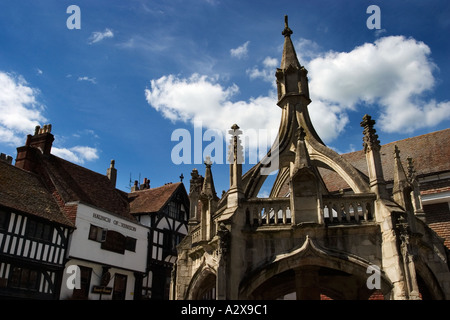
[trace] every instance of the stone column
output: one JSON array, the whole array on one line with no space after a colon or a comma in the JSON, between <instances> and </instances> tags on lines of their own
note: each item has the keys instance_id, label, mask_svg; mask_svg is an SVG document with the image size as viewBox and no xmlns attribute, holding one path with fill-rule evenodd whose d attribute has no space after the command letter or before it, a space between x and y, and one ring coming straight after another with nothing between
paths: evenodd
<instances>
[{"instance_id":1,"label":"stone column","mask_svg":"<svg viewBox=\"0 0 450 320\"><path fill-rule=\"evenodd\" d=\"M227 208L237 207L241 198L243 198L242 181L242 174L243 152L243 148L239 137L242 132L237 124L234 124L228 132L232 135L229 153L228 158L230 165L230 188L228 192L227 201Z\"/></svg>"},{"instance_id":2,"label":"stone column","mask_svg":"<svg viewBox=\"0 0 450 320\"><path fill-rule=\"evenodd\" d=\"M218 261L217 272L216 277L216 300L223 300L227 299L227 278L228 256L227 258L230 244L229 245L231 235L228 229L225 224L221 223L218 227L217 235L219 236Z\"/></svg>"},{"instance_id":3,"label":"stone column","mask_svg":"<svg viewBox=\"0 0 450 320\"><path fill-rule=\"evenodd\" d=\"M193 169L191 173L190 188L189 196L190 204L190 215L188 223L189 229L190 230L198 224L199 220L198 203L201 190L203 181L203 177L199 175L197 169Z\"/></svg>"},{"instance_id":4,"label":"stone column","mask_svg":"<svg viewBox=\"0 0 450 320\"><path fill-rule=\"evenodd\" d=\"M415 216L422 220L423 221L425 221L425 213L423 209L420 192L420 186L418 181L417 178L415 168L414 170L413 159L410 157L407 158L407 163L408 179L413 188L413 190L411 193L412 203L414 211Z\"/></svg>"},{"instance_id":5,"label":"stone column","mask_svg":"<svg viewBox=\"0 0 450 320\"><path fill-rule=\"evenodd\" d=\"M377 198L387 199L388 197L386 189L386 184L384 179L383 174L380 151L380 142L374 128L375 120L372 120L370 116L366 114L363 118L363 120L360 125L364 128L364 134L363 143L364 151L366 155L370 184L369 187L372 192L376 193Z\"/></svg>"}]
</instances>

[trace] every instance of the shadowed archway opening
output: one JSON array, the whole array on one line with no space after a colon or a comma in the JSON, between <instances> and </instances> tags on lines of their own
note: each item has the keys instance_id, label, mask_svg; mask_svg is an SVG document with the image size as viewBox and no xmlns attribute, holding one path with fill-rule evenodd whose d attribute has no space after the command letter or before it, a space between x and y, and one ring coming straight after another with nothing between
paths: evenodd
<instances>
[{"instance_id":1,"label":"shadowed archway opening","mask_svg":"<svg viewBox=\"0 0 450 320\"><path fill-rule=\"evenodd\" d=\"M200 278L198 282L196 282L193 288L192 299L195 300L216 300L216 275L210 272L204 272Z\"/></svg>"},{"instance_id":2,"label":"shadowed archway opening","mask_svg":"<svg viewBox=\"0 0 450 320\"><path fill-rule=\"evenodd\" d=\"M308 266L287 270L273 276L265 281L254 290L251 295L251 299L266 300L289 299L304 299L337 300L365 300L372 299L377 295L379 299L383 299L383 295L380 290L373 289L369 289L366 284L367 278L365 277L352 274L339 270L321 266ZM315 291L315 295L311 295L311 291ZM298 274L304 274L303 278ZM304 283L306 279L307 284Z\"/></svg>"}]
</instances>

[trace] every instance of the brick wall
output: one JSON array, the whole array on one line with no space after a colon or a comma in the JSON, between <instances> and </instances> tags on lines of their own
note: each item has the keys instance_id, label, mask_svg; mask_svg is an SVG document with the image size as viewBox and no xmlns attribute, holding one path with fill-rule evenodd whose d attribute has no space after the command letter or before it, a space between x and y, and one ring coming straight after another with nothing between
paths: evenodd
<instances>
[{"instance_id":1,"label":"brick wall","mask_svg":"<svg viewBox=\"0 0 450 320\"><path fill-rule=\"evenodd\" d=\"M439 203L427 205L424 205L424 209L426 216L426 222L438 235L444 239L444 243L446 247L450 249L450 211L449 204L446 202L442 203Z\"/></svg>"},{"instance_id":2,"label":"brick wall","mask_svg":"<svg viewBox=\"0 0 450 320\"><path fill-rule=\"evenodd\" d=\"M77 213L78 205L74 204L76 205L69 205L64 207L64 211L66 215L69 219L69 220L75 224L76 222L76 217Z\"/></svg>"},{"instance_id":3,"label":"brick wall","mask_svg":"<svg viewBox=\"0 0 450 320\"><path fill-rule=\"evenodd\" d=\"M420 186L421 194L423 195L440 193L450 191L450 179L439 179L441 180L426 181L422 181L420 182Z\"/></svg>"}]
</instances>

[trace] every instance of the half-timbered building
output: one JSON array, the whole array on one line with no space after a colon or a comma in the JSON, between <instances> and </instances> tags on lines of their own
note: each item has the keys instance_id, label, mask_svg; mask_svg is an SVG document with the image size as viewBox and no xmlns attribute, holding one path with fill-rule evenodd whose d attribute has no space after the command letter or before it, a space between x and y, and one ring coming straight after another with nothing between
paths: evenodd
<instances>
[{"instance_id":1,"label":"half-timbered building","mask_svg":"<svg viewBox=\"0 0 450 320\"><path fill-rule=\"evenodd\" d=\"M69 272L64 272L61 285L59 299L126 300L140 298L135 295L136 285L140 286L146 265L148 229L137 222L129 212L127 193L114 188L117 172L112 161L106 175L92 171L51 154L51 150L54 137L51 133L51 126L47 125L42 128L36 127L35 135L28 135L25 146L19 146L15 166L43 183L48 195L58 202L58 207L50 209L57 212L64 212L67 222L73 224L75 228L69 239L69 246L62 256L66 259L61 261ZM20 188L16 197L22 196Z\"/></svg>"},{"instance_id":2,"label":"half-timbered building","mask_svg":"<svg viewBox=\"0 0 450 320\"><path fill-rule=\"evenodd\" d=\"M11 164L13 158L2 155L0 162L0 298L15 299L58 299L65 265L65 258L68 246L69 235L75 226L65 215L38 175L16 167Z\"/></svg>"},{"instance_id":3,"label":"half-timbered building","mask_svg":"<svg viewBox=\"0 0 450 320\"><path fill-rule=\"evenodd\" d=\"M145 179L143 184L138 188L134 187L129 195L130 203L130 211L140 223L148 227L150 231L149 236L147 268L147 273L143 280L142 291L142 298L158 300L169 298L171 274L173 266L177 258L177 254L176 247L181 241L187 233L187 221L189 213L189 199L183 183L171 183L155 188L150 188L149 180Z\"/></svg>"},{"instance_id":4,"label":"half-timbered building","mask_svg":"<svg viewBox=\"0 0 450 320\"><path fill-rule=\"evenodd\" d=\"M129 193L115 188L117 173L113 159L105 174L97 173L51 154L52 144L54 140L50 125L36 128L34 135L28 135L25 145L17 149L16 165L12 167L12 158L8 158L9 164L3 163L1 168L8 168L8 175L2 174L1 189L8 197L2 195L0 229L1 250L9 255L8 259L2 257L0 272L0 290L5 291L5 297L11 297L11 288L24 290L24 296L33 298L32 293L37 284L27 282L39 281L39 288L53 294L52 298L67 299L114 300L147 299L168 299L172 268L177 258L176 247L187 233L187 220L189 213L189 198L182 182L169 184L151 189L148 178L139 187L137 182ZM18 274L9 261L12 255L20 256L28 264L34 260L54 264L55 274L43 274L37 281L34 273ZM45 218L52 220L46 224ZM14 286L14 281L21 283ZM22 202L27 205L21 207Z\"/></svg>"}]
</instances>

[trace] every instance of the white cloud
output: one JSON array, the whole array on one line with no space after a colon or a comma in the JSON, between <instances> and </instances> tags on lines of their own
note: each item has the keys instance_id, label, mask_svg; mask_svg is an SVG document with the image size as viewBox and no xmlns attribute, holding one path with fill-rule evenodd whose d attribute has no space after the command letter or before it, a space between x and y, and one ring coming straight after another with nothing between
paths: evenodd
<instances>
[{"instance_id":1,"label":"white cloud","mask_svg":"<svg viewBox=\"0 0 450 320\"><path fill-rule=\"evenodd\" d=\"M163 52L171 48L173 44L173 38L169 36L165 36L164 40L158 37L158 35L151 34L145 37L138 35L133 35L127 40L123 42L118 43L117 46L124 49L139 49L145 52Z\"/></svg>"},{"instance_id":2,"label":"white cloud","mask_svg":"<svg viewBox=\"0 0 450 320\"><path fill-rule=\"evenodd\" d=\"M301 65L303 65L314 58L318 57L320 53L320 46L315 42L311 40L303 38L301 38L293 43L296 50L297 57Z\"/></svg>"},{"instance_id":3,"label":"white cloud","mask_svg":"<svg viewBox=\"0 0 450 320\"><path fill-rule=\"evenodd\" d=\"M251 41L248 41L246 42L240 46L234 49L231 49L230 52L231 56L240 59L246 57L248 53L248 46L250 42Z\"/></svg>"},{"instance_id":4,"label":"white cloud","mask_svg":"<svg viewBox=\"0 0 450 320\"><path fill-rule=\"evenodd\" d=\"M249 129L258 130L267 130L267 138L275 138L281 115L281 110L276 104L276 98L271 96L262 96L244 101L232 101L233 96L240 90L235 84L228 87L222 87L215 79L202 75L194 74L188 78L180 78L173 75L164 76L156 80L151 80L151 86L144 91L148 103L165 117L173 122L182 121L196 126L200 124L206 129L218 130L224 134L235 122L244 132ZM256 147L258 141L249 141L247 145L251 147Z\"/></svg>"},{"instance_id":5,"label":"white cloud","mask_svg":"<svg viewBox=\"0 0 450 320\"><path fill-rule=\"evenodd\" d=\"M274 88L276 88L275 76L274 76L276 68L280 65L277 59L271 57L267 57L263 60L262 65L263 65L261 69L256 66L255 66L251 69L247 69L246 72L249 75L250 79L255 79L260 78L265 81L269 82L273 84Z\"/></svg>"},{"instance_id":6,"label":"white cloud","mask_svg":"<svg viewBox=\"0 0 450 320\"><path fill-rule=\"evenodd\" d=\"M82 164L86 161L91 161L95 160L99 158L98 154L98 150L95 148L84 146L76 146L71 148L62 148L52 147L52 154L67 160L75 163Z\"/></svg>"},{"instance_id":7,"label":"white cloud","mask_svg":"<svg viewBox=\"0 0 450 320\"><path fill-rule=\"evenodd\" d=\"M385 29L378 29L376 30L375 31L375 35L377 38L382 37L380 36L388 31Z\"/></svg>"},{"instance_id":8,"label":"white cloud","mask_svg":"<svg viewBox=\"0 0 450 320\"><path fill-rule=\"evenodd\" d=\"M23 77L7 73L0 71L0 143L15 147L25 144L26 134L31 134L35 131L35 127L48 121L43 114L44 107L38 103L37 98L40 90L30 87ZM52 147L52 153L56 155L71 161L82 164L86 161L92 161L99 158L97 149L84 146L78 146L71 148L62 148ZM87 130L89 134L96 135L92 130Z\"/></svg>"},{"instance_id":9,"label":"white cloud","mask_svg":"<svg viewBox=\"0 0 450 320\"><path fill-rule=\"evenodd\" d=\"M433 74L436 67L429 57L431 51L427 45L414 39L408 39L402 36L391 36L378 39L373 43L367 43L348 52L329 52L310 61L307 67L310 77L310 89L313 102L310 111L318 103L334 104L340 112L350 109L357 109L360 104L377 104L381 106L378 124L381 129L387 132L412 132L416 129L435 125L446 119L450 119L450 102L425 101L421 96L434 87L435 81Z\"/></svg>"},{"instance_id":10,"label":"white cloud","mask_svg":"<svg viewBox=\"0 0 450 320\"><path fill-rule=\"evenodd\" d=\"M380 127L387 132L412 132L416 129L435 126L444 120L450 119L450 101L440 102L436 102L435 100L427 101L421 101L411 102L411 101L392 98L386 101L392 100L392 104L382 113L379 119Z\"/></svg>"},{"instance_id":11,"label":"white cloud","mask_svg":"<svg viewBox=\"0 0 450 320\"><path fill-rule=\"evenodd\" d=\"M90 78L86 76L81 76L83 77L78 77L78 79L76 80L81 81L87 81L93 83L91 84L95 84L97 83L96 78Z\"/></svg>"},{"instance_id":12,"label":"white cloud","mask_svg":"<svg viewBox=\"0 0 450 320\"><path fill-rule=\"evenodd\" d=\"M41 123L47 121L43 114L44 107L36 100L40 90L30 87L23 77L0 71L0 141L12 146L22 144L26 134L33 132L35 127Z\"/></svg>"},{"instance_id":13,"label":"white cloud","mask_svg":"<svg viewBox=\"0 0 450 320\"><path fill-rule=\"evenodd\" d=\"M336 139L344 130L349 121L348 115L337 105L319 100L316 100L308 106L308 108L312 123L320 138L326 143L330 142Z\"/></svg>"},{"instance_id":14,"label":"white cloud","mask_svg":"<svg viewBox=\"0 0 450 320\"><path fill-rule=\"evenodd\" d=\"M89 44L93 44L101 41L107 38L113 38L114 36L114 34L112 30L108 28L107 28L102 32L93 32L89 38L88 40Z\"/></svg>"},{"instance_id":15,"label":"white cloud","mask_svg":"<svg viewBox=\"0 0 450 320\"><path fill-rule=\"evenodd\" d=\"M266 57L263 62L264 67L274 69L279 65L278 59L269 57Z\"/></svg>"}]
</instances>

